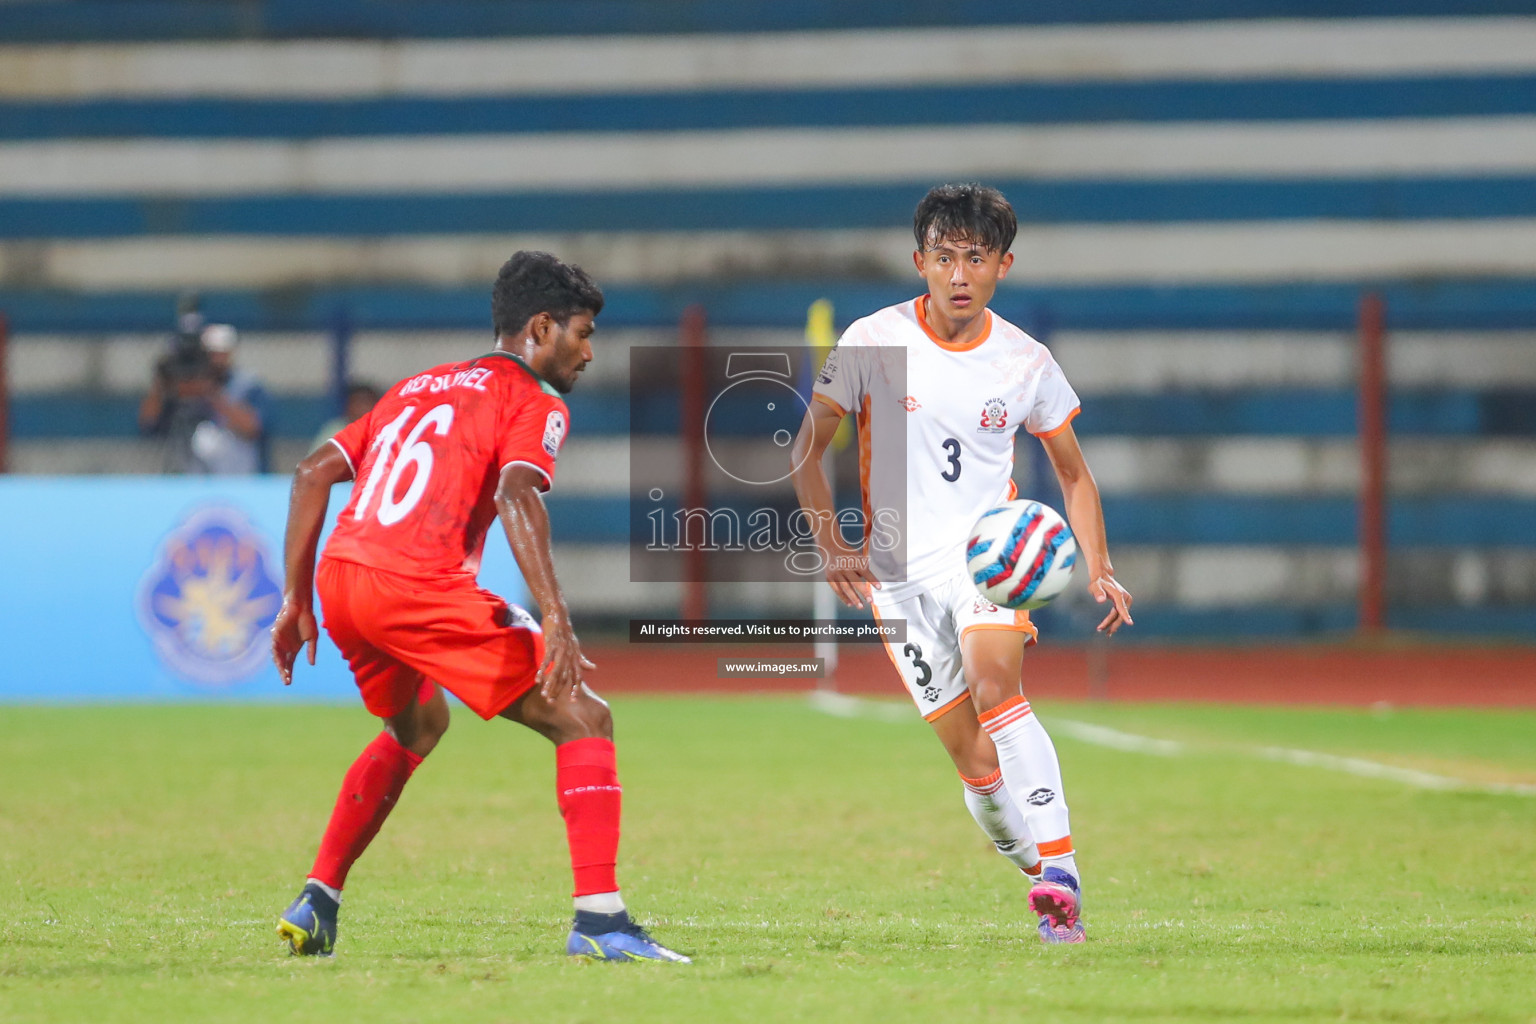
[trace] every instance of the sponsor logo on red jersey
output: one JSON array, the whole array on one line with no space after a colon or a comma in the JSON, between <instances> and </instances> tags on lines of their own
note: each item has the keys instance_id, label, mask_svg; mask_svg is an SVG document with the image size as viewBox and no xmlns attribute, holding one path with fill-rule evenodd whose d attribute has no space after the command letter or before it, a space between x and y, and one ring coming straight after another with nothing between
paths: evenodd
<instances>
[{"instance_id":1,"label":"sponsor logo on red jersey","mask_svg":"<svg viewBox=\"0 0 1536 1024\"><path fill-rule=\"evenodd\" d=\"M542 445L546 453L552 458L557 456L565 435L566 423L563 413L559 410L551 410L546 419L542 441Z\"/></svg>"}]
</instances>

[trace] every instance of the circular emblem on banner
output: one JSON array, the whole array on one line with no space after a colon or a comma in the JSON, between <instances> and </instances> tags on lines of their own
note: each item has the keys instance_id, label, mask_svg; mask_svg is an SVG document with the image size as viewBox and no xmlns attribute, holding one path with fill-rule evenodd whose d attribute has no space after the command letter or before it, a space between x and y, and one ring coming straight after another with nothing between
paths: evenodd
<instances>
[{"instance_id":1,"label":"circular emblem on banner","mask_svg":"<svg viewBox=\"0 0 1536 1024\"><path fill-rule=\"evenodd\" d=\"M158 547L154 561L141 580L136 602L138 617L163 663L177 674L198 683L226 685L248 678L261 668L269 658L269 632L281 602L281 590L265 540L238 509L218 504L194 510Z\"/></svg>"}]
</instances>

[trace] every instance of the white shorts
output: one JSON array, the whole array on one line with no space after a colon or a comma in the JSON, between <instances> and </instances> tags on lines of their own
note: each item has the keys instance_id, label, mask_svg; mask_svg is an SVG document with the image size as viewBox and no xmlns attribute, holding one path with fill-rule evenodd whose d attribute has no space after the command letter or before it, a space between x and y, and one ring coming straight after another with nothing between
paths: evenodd
<instances>
[{"instance_id":1,"label":"white shorts","mask_svg":"<svg viewBox=\"0 0 1536 1024\"><path fill-rule=\"evenodd\" d=\"M887 643L885 647L916 706L926 721L934 721L970 696L962 667L961 641L973 629L1003 629L1024 633L1026 647L1036 642L1037 632L1026 611L1000 608L979 594L968 575L962 573L931 587L917 591L898 601L885 598L880 590L873 591L873 611L877 621L906 620L906 640L901 644Z\"/></svg>"}]
</instances>

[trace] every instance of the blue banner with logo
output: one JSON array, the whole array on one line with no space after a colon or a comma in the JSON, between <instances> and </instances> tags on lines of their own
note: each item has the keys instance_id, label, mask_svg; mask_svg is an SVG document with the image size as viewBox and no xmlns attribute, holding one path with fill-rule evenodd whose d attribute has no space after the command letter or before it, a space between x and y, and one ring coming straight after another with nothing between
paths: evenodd
<instances>
[{"instance_id":1,"label":"blue banner with logo","mask_svg":"<svg viewBox=\"0 0 1536 1024\"><path fill-rule=\"evenodd\" d=\"M344 661L322 631L314 668L300 659L292 688L283 688L268 654L268 632L281 600L283 539L290 481L286 476L236 478L122 477L0 477L0 636L0 701L220 700L305 701L355 700L356 691ZM526 592L505 540L493 524L480 582L513 603L526 603ZM348 484L333 491L326 531L348 498Z\"/></svg>"}]
</instances>

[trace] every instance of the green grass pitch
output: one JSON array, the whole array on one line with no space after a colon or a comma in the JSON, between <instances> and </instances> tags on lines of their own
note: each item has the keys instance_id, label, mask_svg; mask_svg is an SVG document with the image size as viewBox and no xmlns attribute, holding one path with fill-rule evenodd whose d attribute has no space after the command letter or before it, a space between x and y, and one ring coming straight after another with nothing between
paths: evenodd
<instances>
[{"instance_id":1,"label":"green grass pitch","mask_svg":"<svg viewBox=\"0 0 1536 1024\"><path fill-rule=\"evenodd\" d=\"M272 929L303 877L343 770L376 729L361 708L244 706L4 707L0 719L0 1021L576 1021L952 1020L1231 1021L1536 1021L1536 797L1432 789L1255 757L1261 745L1308 749L1494 784L1536 781L1536 712L1322 710L1044 703L1041 719L1087 722L1185 744L1176 757L1105 749L1057 732L1085 880L1090 942L1070 949L1038 944L1021 880L965 815L955 774L921 722L828 717L798 698L624 698L614 701L627 819L619 873L633 908L661 939L696 956L692 967L578 964L562 958L570 884L547 744L526 731L461 713L350 880L335 960L290 959Z\"/></svg>"}]
</instances>

